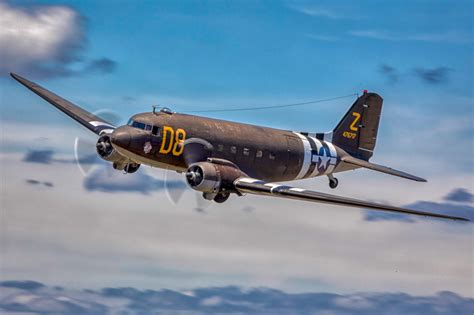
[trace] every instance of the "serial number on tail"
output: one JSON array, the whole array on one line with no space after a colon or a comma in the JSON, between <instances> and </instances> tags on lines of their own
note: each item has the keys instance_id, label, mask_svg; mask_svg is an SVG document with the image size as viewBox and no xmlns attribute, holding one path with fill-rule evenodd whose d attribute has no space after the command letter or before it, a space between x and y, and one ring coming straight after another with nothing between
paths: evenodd
<instances>
[{"instance_id":1,"label":"serial number on tail","mask_svg":"<svg viewBox=\"0 0 474 315\"><path fill-rule=\"evenodd\" d=\"M355 139L357 137L357 133L349 132L347 131L343 133L343 137L350 139Z\"/></svg>"}]
</instances>

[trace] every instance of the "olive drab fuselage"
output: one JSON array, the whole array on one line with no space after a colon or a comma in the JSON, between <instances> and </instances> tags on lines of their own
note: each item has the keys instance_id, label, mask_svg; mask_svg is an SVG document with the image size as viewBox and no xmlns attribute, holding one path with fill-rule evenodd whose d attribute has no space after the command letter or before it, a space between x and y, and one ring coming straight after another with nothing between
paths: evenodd
<instances>
[{"instance_id":1,"label":"olive drab fuselage","mask_svg":"<svg viewBox=\"0 0 474 315\"><path fill-rule=\"evenodd\" d=\"M186 141L199 139L210 144L207 158L219 158L233 162L240 170L249 176L270 181L284 181L330 174L335 171L340 161L340 157L344 152L329 142L296 132L282 130L203 117L183 114L157 112L137 114L131 118L129 125L119 128L126 128L132 139L127 147L116 147L118 151L132 157L135 162L163 168L185 171L188 166L183 154Z\"/></svg>"}]
</instances>

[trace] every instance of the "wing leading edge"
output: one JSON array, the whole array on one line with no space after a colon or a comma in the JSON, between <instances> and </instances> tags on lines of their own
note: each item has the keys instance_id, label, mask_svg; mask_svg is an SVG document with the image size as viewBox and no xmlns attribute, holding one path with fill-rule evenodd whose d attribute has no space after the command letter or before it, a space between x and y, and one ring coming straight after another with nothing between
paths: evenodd
<instances>
[{"instance_id":1,"label":"wing leading edge","mask_svg":"<svg viewBox=\"0 0 474 315\"><path fill-rule=\"evenodd\" d=\"M102 131L115 129L115 126L93 114L68 101L46 89L37 84L26 79L16 74L12 73L10 75L16 80L29 89L54 106L93 132L99 135Z\"/></svg>"},{"instance_id":2,"label":"wing leading edge","mask_svg":"<svg viewBox=\"0 0 474 315\"><path fill-rule=\"evenodd\" d=\"M275 196L285 198L301 200L345 206L363 208L374 210L394 212L399 213L433 217L447 219L462 221L470 221L465 218L440 214L413 210L409 209L375 203L349 198L332 195L304 189L297 188L285 185L264 182L253 178L239 178L234 183L235 187L239 192L260 195Z\"/></svg>"}]
</instances>

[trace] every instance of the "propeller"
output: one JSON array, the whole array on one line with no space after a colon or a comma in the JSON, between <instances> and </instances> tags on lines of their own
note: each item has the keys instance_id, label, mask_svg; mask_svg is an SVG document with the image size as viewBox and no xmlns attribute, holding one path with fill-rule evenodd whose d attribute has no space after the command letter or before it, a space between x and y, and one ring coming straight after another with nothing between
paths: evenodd
<instances>
[{"instance_id":1,"label":"propeller","mask_svg":"<svg viewBox=\"0 0 474 315\"><path fill-rule=\"evenodd\" d=\"M110 142L105 141L106 139L99 138L99 141L100 142L92 142L91 140L82 138L80 137L76 137L74 143L74 156L76 164L80 170L83 175L86 176L91 172L93 166L103 162L97 154L109 154L112 149ZM121 124L123 120L117 113L111 110L104 109L94 112L93 114L104 119L113 125L117 126ZM104 141L100 141L101 139Z\"/></svg>"}]
</instances>

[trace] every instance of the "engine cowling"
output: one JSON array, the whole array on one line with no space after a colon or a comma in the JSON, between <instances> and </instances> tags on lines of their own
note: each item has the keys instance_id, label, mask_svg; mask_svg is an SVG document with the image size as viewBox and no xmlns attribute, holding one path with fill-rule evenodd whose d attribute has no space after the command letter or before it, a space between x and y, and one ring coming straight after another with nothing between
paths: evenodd
<instances>
[{"instance_id":1,"label":"engine cowling","mask_svg":"<svg viewBox=\"0 0 474 315\"><path fill-rule=\"evenodd\" d=\"M231 192L235 190L233 183L236 179L242 176L243 174L239 169L234 166L230 165L207 162L198 162L190 165L186 172L186 179L191 188L206 193Z\"/></svg>"},{"instance_id":2,"label":"engine cowling","mask_svg":"<svg viewBox=\"0 0 474 315\"><path fill-rule=\"evenodd\" d=\"M99 156L103 159L112 162L119 167L117 168L123 170L124 168L129 162L128 158L122 155L115 150L112 145L110 139L110 135L102 135L98 140L96 144L96 150Z\"/></svg>"}]
</instances>

